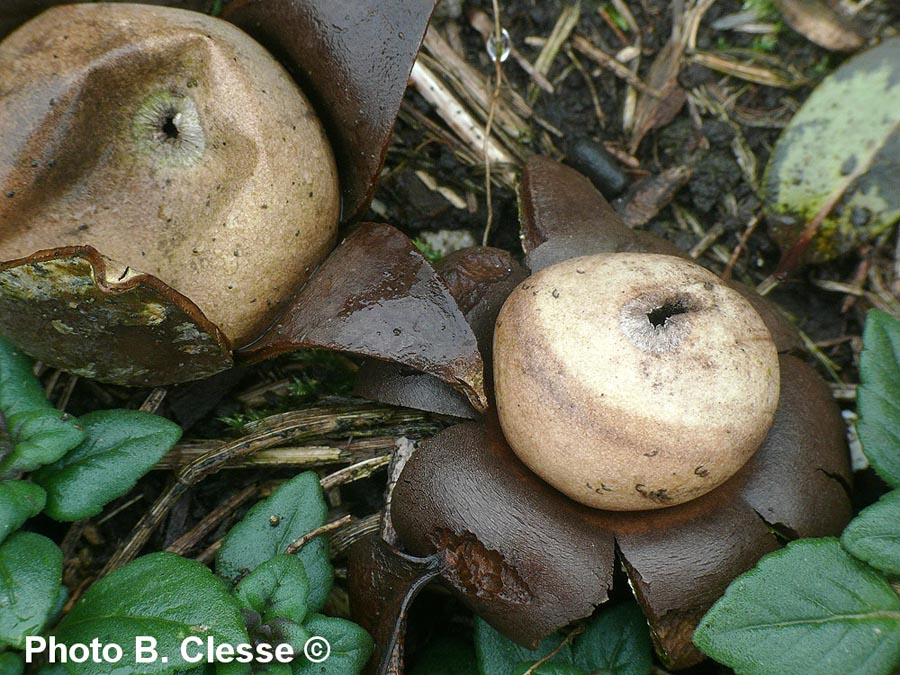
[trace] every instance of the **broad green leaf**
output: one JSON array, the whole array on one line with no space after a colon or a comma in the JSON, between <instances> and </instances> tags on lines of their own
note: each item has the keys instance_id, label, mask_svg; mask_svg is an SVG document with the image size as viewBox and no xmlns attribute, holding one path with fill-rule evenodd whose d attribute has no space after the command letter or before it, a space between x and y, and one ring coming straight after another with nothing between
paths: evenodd
<instances>
[{"instance_id":1,"label":"broad green leaf","mask_svg":"<svg viewBox=\"0 0 900 675\"><path fill-rule=\"evenodd\" d=\"M841 543L854 556L881 570L895 576L900 576L900 488L885 495L876 503L863 510L857 517L852 520L842 534Z\"/></svg>"},{"instance_id":2,"label":"broad green leaf","mask_svg":"<svg viewBox=\"0 0 900 675\"><path fill-rule=\"evenodd\" d=\"M410 670L408 675L480 675L478 668L474 645L467 641L458 638L443 636L437 636L430 641L417 657L415 662Z\"/></svg>"},{"instance_id":3,"label":"broad green leaf","mask_svg":"<svg viewBox=\"0 0 900 675\"><path fill-rule=\"evenodd\" d=\"M653 651L646 619L638 606L633 603L624 603L614 607L601 609L590 621L582 634L576 637L573 643L573 659L575 664L592 675L647 675L651 671L653 660Z\"/></svg>"},{"instance_id":4,"label":"broad green leaf","mask_svg":"<svg viewBox=\"0 0 900 675\"><path fill-rule=\"evenodd\" d=\"M863 348L860 358L860 384L857 393L859 419L857 429L864 453L877 473L892 487L900 487L900 321L879 310L873 309L867 315L863 338Z\"/></svg>"},{"instance_id":5,"label":"broad green leaf","mask_svg":"<svg viewBox=\"0 0 900 675\"><path fill-rule=\"evenodd\" d=\"M21 473L33 470L44 464L54 462L81 442L84 435L76 420L53 407L46 399L40 384L33 374L31 360L19 351L6 339L0 337L0 410L4 419L11 447L0 463L0 477L16 477Z\"/></svg>"},{"instance_id":6,"label":"broad green leaf","mask_svg":"<svg viewBox=\"0 0 900 675\"><path fill-rule=\"evenodd\" d=\"M327 509L318 478L314 472L304 472L285 483L268 499L260 502L250 509L244 518L231 529L217 555L216 570L220 575L235 581L276 555L285 551L288 546L303 535L323 525L327 516ZM327 539L318 537L305 545L297 554L304 565L309 583L309 611L320 611L333 582L333 570L328 555Z\"/></svg>"},{"instance_id":7,"label":"broad green leaf","mask_svg":"<svg viewBox=\"0 0 900 675\"><path fill-rule=\"evenodd\" d=\"M62 552L52 541L40 535L28 532L18 532L9 536L0 547L0 644L23 649L26 637L40 634L56 603L62 575Z\"/></svg>"},{"instance_id":8,"label":"broad green leaf","mask_svg":"<svg viewBox=\"0 0 900 675\"><path fill-rule=\"evenodd\" d=\"M20 654L11 652L6 652L1 654L0 655L0 675L22 675L24 671L24 665L23 658Z\"/></svg>"},{"instance_id":9,"label":"broad green leaf","mask_svg":"<svg viewBox=\"0 0 900 675\"><path fill-rule=\"evenodd\" d=\"M745 675L808 675L816 673L840 673L844 675L888 675L900 666L900 598L881 574L849 555L835 538L799 540L789 544L785 549L765 556L756 567L736 579L704 618L694 633L694 642L704 653Z\"/></svg>"},{"instance_id":10,"label":"broad green leaf","mask_svg":"<svg viewBox=\"0 0 900 675\"><path fill-rule=\"evenodd\" d=\"M535 675L593 675L574 665L563 663L556 663L550 662L544 663L536 667L534 663L525 662L513 669L511 675L523 675L527 673Z\"/></svg>"},{"instance_id":11,"label":"broad green leaf","mask_svg":"<svg viewBox=\"0 0 900 675\"><path fill-rule=\"evenodd\" d=\"M159 416L133 410L107 410L84 415L80 420L86 434L84 441L57 461L36 471L31 477L47 491L46 512L53 518L63 521L74 521L90 517L99 513L105 504L131 490L138 479L151 469L181 436L181 429L176 424Z\"/></svg>"},{"instance_id":12,"label":"broad green leaf","mask_svg":"<svg viewBox=\"0 0 900 675\"><path fill-rule=\"evenodd\" d=\"M87 590L71 611L60 623L55 631L56 639L67 644L88 643L96 636L103 636L104 642L120 644L124 655L116 671L117 675L162 673L193 667L181 657L180 646L185 638L195 636L205 641L211 635L217 644L227 643L235 644L248 642L238 603L231 595L227 584L202 564L170 553L155 553L137 559L103 578ZM168 662L135 663L135 640L137 636L151 636L156 639L159 656L168 658ZM106 675L110 665L86 662L81 664L68 663L69 675Z\"/></svg>"},{"instance_id":13,"label":"broad green leaf","mask_svg":"<svg viewBox=\"0 0 900 675\"><path fill-rule=\"evenodd\" d=\"M295 655L302 655L304 647L306 643L312 635L306 626L287 619L279 619L271 623L272 629L272 636L269 643L274 645L283 644L287 644L291 646Z\"/></svg>"},{"instance_id":14,"label":"broad green leaf","mask_svg":"<svg viewBox=\"0 0 900 675\"><path fill-rule=\"evenodd\" d=\"M293 671L292 664L280 663L274 662L272 663L259 665L255 665L253 671L253 675L292 675Z\"/></svg>"},{"instance_id":15,"label":"broad green leaf","mask_svg":"<svg viewBox=\"0 0 900 675\"><path fill-rule=\"evenodd\" d=\"M265 624L279 618L286 618L301 624L306 616L309 584L303 564L296 556L279 554L262 564L239 582L234 590L235 597L245 606L257 612Z\"/></svg>"},{"instance_id":16,"label":"broad green leaf","mask_svg":"<svg viewBox=\"0 0 900 675\"><path fill-rule=\"evenodd\" d=\"M478 665L482 675L512 675L521 671L522 664L533 665L558 647L565 638L562 634L556 633L544 639L536 650L530 650L516 644L501 634L480 618L475 619L475 642ZM570 643L566 643L552 659L546 663L569 665L573 665L573 657Z\"/></svg>"},{"instance_id":17,"label":"broad green leaf","mask_svg":"<svg viewBox=\"0 0 900 675\"><path fill-rule=\"evenodd\" d=\"M900 218L900 178L896 166L900 143L900 38L894 37L849 59L815 88L779 138L766 170L763 187L770 216L772 234L784 250L792 246L807 225L846 184L843 196L822 223L807 252L808 260L816 262L827 260L847 252L884 231Z\"/></svg>"},{"instance_id":18,"label":"broad green leaf","mask_svg":"<svg viewBox=\"0 0 900 675\"><path fill-rule=\"evenodd\" d=\"M41 487L30 482L18 480L0 481L0 543L10 534L17 530L30 518L38 514L44 507L46 500L46 494Z\"/></svg>"},{"instance_id":19,"label":"broad green leaf","mask_svg":"<svg viewBox=\"0 0 900 675\"><path fill-rule=\"evenodd\" d=\"M326 639L331 651L326 660L319 663L313 663L300 656L293 665L293 675L355 675L362 672L374 649L373 641L367 632L356 624L343 619L318 615L312 615L303 626L309 631L312 641L317 637ZM311 653L315 656L317 652L311 649Z\"/></svg>"}]
</instances>

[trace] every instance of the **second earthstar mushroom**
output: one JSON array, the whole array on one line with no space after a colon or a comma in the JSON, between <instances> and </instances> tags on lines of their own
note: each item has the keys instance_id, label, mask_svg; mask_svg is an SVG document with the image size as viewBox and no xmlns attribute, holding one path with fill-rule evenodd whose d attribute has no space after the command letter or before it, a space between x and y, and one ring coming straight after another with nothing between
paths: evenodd
<instances>
[{"instance_id":1,"label":"second earthstar mushroom","mask_svg":"<svg viewBox=\"0 0 900 675\"><path fill-rule=\"evenodd\" d=\"M285 350L320 346L367 354L421 368L457 387L476 408L483 407L481 362L470 328L429 265L400 231L383 225L366 225L337 248L344 254L330 265L320 265L336 240L339 196L345 221L356 220L370 201L412 65L433 8L433 0L384 0L346 4L322 0L249 0L226 4L222 20L185 10L123 3L82 3L53 8L20 26L0 44L0 326L0 332L47 365L102 381L130 385L161 385L193 380ZM367 343L369 317L363 307L405 293L417 293L418 301L402 300L403 309L377 347ZM0 6L0 30L7 30L60 0L41 0ZM458 340L439 344L419 330L420 305ZM323 276L357 259L354 249L382 266L375 276L340 271L338 282ZM312 287L329 294L336 315L306 312ZM380 284L383 275L394 276L395 284Z\"/></svg>"},{"instance_id":2,"label":"second earthstar mushroom","mask_svg":"<svg viewBox=\"0 0 900 675\"><path fill-rule=\"evenodd\" d=\"M519 285L502 312L494 342L496 392L500 418L491 410L480 420L455 425L420 444L400 473L390 497L390 519L405 555L371 538L358 544L350 560L355 616L377 636L381 673L401 656L404 611L425 580L438 578L478 614L517 643L532 647L550 633L590 614L609 597L618 558L647 617L658 653L667 666L678 670L703 659L690 640L694 627L731 581L788 538L836 534L849 519L849 462L841 416L826 384L794 354L795 330L768 301L718 279L686 259L640 253L679 253L665 242L627 229L583 175L539 156L527 162L519 189L525 258L539 272ZM656 424L634 417L642 397L619 392L611 361L635 361L635 374L622 380L622 388L660 386L654 406L676 410L687 379L703 378L703 357L711 370L747 380L739 390L708 388L686 402L685 420L719 426L716 435L735 437L724 469L710 458L699 464L688 446L687 479L676 463L669 474L688 501L668 506L663 493L642 492L635 474L646 453L667 453L670 460L685 452L659 435L651 448L622 432ZM593 502L598 470L587 449L620 462L620 469L599 469L612 486L616 508L653 505L653 510L614 510L588 507L559 492L525 464L520 458L525 453L571 456L568 474L591 473L565 487ZM509 386L533 388L522 418L530 422L526 452L514 451L503 408L520 402L518 390L505 402ZM466 254L466 278L481 288L482 298L505 277L475 272L480 250L488 270L496 252L475 248ZM657 368L684 347L689 358L699 358L686 375L666 379ZM569 327L596 313L611 317L606 330L625 342L612 347L596 331ZM577 280L610 265L634 268L635 275L595 277L589 290L576 289ZM508 335L505 315L521 301L529 306L531 324L520 318ZM432 380L430 406L437 410L452 394L444 385ZM717 488L690 493L706 472L716 472ZM759 421L749 431L730 426L739 415ZM567 292L577 318L563 319L556 304L565 305ZM677 324L688 308L698 311L696 326ZM396 379L387 391L394 400L409 399ZM714 328L696 335L708 312ZM648 413L669 420L678 416L665 409ZM616 400L613 414L601 408L606 397ZM493 325L476 330L482 345ZM555 436L571 432L568 448ZM641 266L658 262L660 274ZM670 434L682 444L689 435ZM582 346L597 340L603 349ZM514 359L500 353L512 347Z\"/></svg>"}]
</instances>

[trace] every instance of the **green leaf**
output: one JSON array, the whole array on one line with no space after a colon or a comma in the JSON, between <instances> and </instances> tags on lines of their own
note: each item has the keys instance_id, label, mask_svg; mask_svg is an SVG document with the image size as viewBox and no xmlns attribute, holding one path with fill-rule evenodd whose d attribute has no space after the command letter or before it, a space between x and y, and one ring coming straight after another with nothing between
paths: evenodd
<instances>
[{"instance_id":1,"label":"green leaf","mask_svg":"<svg viewBox=\"0 0 900 675\"><path fill-rule=\"evenodd\" d=\"M458 638L445 636L437 636L431 640L421 652L410 670L408 675L480 675L473 643Z\"/></svg>"},{"instance_id":2,"label":"green leaf","mask_svg":"<svg viewBox=\"0 0 900 675\"><path fill-rule=\"evenodd\" d=\"M900 121L896 115L900 105L900 38L894 37L849 59L816 87L779 138L767 167L763 185L774 237L783 249L791 248L810 221L833 199L839 198L838 207L831 209L819 228L807 252L809 261L820 262L853 250L860 244L882 233L900 218L900 191L897 187L896 159L900 150Z\"/></svg>"},{"instance_id":3,"label":"green leaf","mask_svg":"<svg viewBox=\"0 0 900 675\"><path fill-rule=\"evenodd\" d=\"M876 472L892 487L900 487L900 321L877 309L872 309L867 315L863 338L863 348L860 358L860 384L857 393L859 419L857 429L863 450Z\"/></svg>"},{"instance_id":4,"label":"green leaf","mask_svg":"<svg viewBox=\"0 0 900 675\"><path fill-rule=\"evenodd\" d=\"M279 554L262 564L238 583L234 591L235 597L245 606L259 613L263 622L268 623L279 618L286 618L301 624L306 616L309 584L303 564L296 556Z\"/></svg>"},{"instance_id":5,"label":"green leaf","mask_svg":"<svg viewBox=\"0 0 900 675\"><path fill-rule=\"evenodd\" d=\"M40 535L28 532L18 532L9 536L0 547L0 643L21 649L25 647L25 637L40 634L56 603L62 575L62 552L52 541Z\"/></svg>"},{"instance_id":6,"label":"green leaf","mask_svg":"<svg viewBox=\"0 0 900 675\"><path fill-rule=\"evenodd\" d=\"M591 619L583 633L575 638L573 645L573 659L575 664L592 675L646 675L651 671L653 660L653 651L646 620L640 608L635 603L624 603L614 607L602 609Z\"/></svg>"},{"instance_id":7,"label":"green leaf","mask_svg":"<svg viewBox=\"0 0 900 675\"><path fill-rule=\"evenodd\" d=\"M355 675L361 672L371 656L374 646L372 639L366 631L356 624L343 619L313 614L304 625L313 638L317 637L324 638L330 646L330 656L320 663L313 663L301 657L293 665L293 675Z\"/></svg>"},{"instance_id":8,"label":"green leaf","mask_svg":"<svg viewBox=\"0 0 900 675\"><path fill-rule=\"evenodd\" d=\"M107 410L86 414L80 419L87 435L83 442L56 462L35 472L31 477L46 489L48 497L46 511L53 518L63 521L74 521L90 517L99 513L105 504L131 490L137 480L151 469L174 445L181 436L181 429L175 423L158 416L133 410Z\"/></svg>"},{"instance_id":9,"label":"green leaf","mask_svg":"<svg viewBox=\"0 0 900 675\"><path fill-rule=\"evenodd\" d=\"M327 516L327 509L318 478L314 472L304 472L285 483L268 499L257 503L240 522L231 529L217 555L216 570L220 575L235 581L276 555L283 552L298 538L324 524ZM318 536L305 545L297 554L303 563L309 583L309 611L320 611L333 584L333 570L328 556L327 539Z\"/></svg>"},{"instance_id":10,"label":"green leaf","mask_svg":"<svg viewBox=\"0 0 900 675\"><path fill-rule=\"evenodd\" d=\"M556 633L544 639L536 650L530 650L516 644L501 634L480 618L475 619L475 642L478 665L482 675L511 675L522 671L522 664L532 665L557 648L564 639L563 635ZM571 644L567 643L547 664L573 665Z\"/></svg>"},{"instance_id":11,"label":"green leaf","mask_svg":"<svg viewBox=\"0 0 900 675\"><path fill-rule=\"evenodd\" d=\"M81 442L84 436L75 419L56 409L46 399L40 384L33 374L31 360L19 351L6 339L0 337L0 407L12 446L0 463L0 477L15 477L24 472L31 471L44 464L54 462Z\"/></svg>"},{"instance_id":12,"label":"green leaf","mask_svg":"<svg viewBox=\"0 0 900 675\"><path fill-rule=\"evenodd\" d=\"M30 482L15 480L0 481L0 543L11 533L17 530L30 518L38 514L44 507L46 500L46 494L42 488Z\"/></svg>"},{"instance_id":13,"label":"green leaf","mask_svg":"<svg viewBox=\"0 0 900 675\"><path fill-rule=\"evenodd\" d=\"M155 553L137 559L103 578L87 590L71 611L59 624L55 633L58 640L67 644L88 643L96 636L103 636L103 642L120 644L124 655L116 671L117 675L160 673L193 668L181 658L180 645L185 638L195 636L205 641L208 636L213 636L216 643L248 643L248 639L237 602L231 595L227 584L202 564L170 553ZM135 640L137 636L151 636L158 641L157 649L160 657L166 656L168 663L135 663ZM67 663L71 675L107 675L110 665L86 662L81 664Z\"/></svg>"},{"instance_id":14,"label":"green leaf","mask_svg":"<svg viewBox=\"0 0 900 675\"><path fill-rule=\"evenodd\" d=\"M0 675L22 675L24 672L24 663L21 654L10 652L7 652L0 654Z\"/></svg>"},{"instance_id":15,"label":"green leaf","mask_svg":"<svg viewBox=\"0 0 900 675\"><path fill-rule=\"evenodd\" d=\"M789 544L785 549L765 556L756 567L736 579L704 618L694 633L694 642L704 653L745 675L807 675L811 673L840 673L844 675L889 675L900 665L900 599L882 575L846 553L835 538L800 540Z\"/></svg>"},{"instance_id":16,"label":"green leaf","mask_svg":"<svg viewBox=\"0 0 900 675\"><path fill-rule=\"evenodd\" d=\"M534 663L530 662L520 664L512 671L511 675L522 675L530 671L535 675L593 675L586 672L577 666L569 664L548 662L542 664L534 669Z\"/></svg>"},{"instance_id":17,"label":"green leaf","mask_svg":"<svg viewBox=\"0 0 900 675\"><path fill-rule=\"evenodd\" d=\"M865 509L849 523L841 538L841 543L851 554L872 566L895 576L900 576L900 488L885 495L876 503Z\"/></svg>"}]
</instances>

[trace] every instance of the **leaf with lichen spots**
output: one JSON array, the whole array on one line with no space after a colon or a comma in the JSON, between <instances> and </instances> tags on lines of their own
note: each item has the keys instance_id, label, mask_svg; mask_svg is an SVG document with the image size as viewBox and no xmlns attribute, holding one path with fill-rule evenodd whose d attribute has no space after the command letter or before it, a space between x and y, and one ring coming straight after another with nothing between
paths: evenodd
<instances>
[{"instance_id":1,"label":"leaf with lichen spots","mask_svg":"<svg viewBox=\"0 0 900 675\"><path fill-rule=\"evenodd\" d=\"M790 250L809 223L834 199L838 202L826 215L803 257L806 262L822 262L843 254L883 232L900 218L900 191L898 159L900 150L900 38L894 37L846 62L816 88L782 134L767 166L764 184L771 233L783 250Z\"/></svg>"}]
</instances>

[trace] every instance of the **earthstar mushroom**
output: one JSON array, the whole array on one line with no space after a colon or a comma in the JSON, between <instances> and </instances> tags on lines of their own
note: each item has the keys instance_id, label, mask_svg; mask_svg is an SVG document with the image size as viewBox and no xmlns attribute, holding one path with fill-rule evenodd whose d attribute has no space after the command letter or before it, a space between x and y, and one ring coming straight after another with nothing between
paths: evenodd
<instances>
[{"instance_id":1,"label":"earthstar mushroom","mask_svg":"<svg viewBox=\"0 0 900 675\"><path fill-rule=\"evenodd\" d=\"M420 443L400 472L390 496L390 520L396 532L359 542L351 555L350 578L353 615L377 637L377 673L387 673L402 656L404 612L427 580L437 579L487 622L513 640L531 648L550 633L587 616L610 597L618 560L647 618L658 654L669 669L687 668L705 658L691 643L692 630L731 581L787 539L839 533L851 514L847 490L850 472L842 419L828 387L812 368L796 357L796 331L770 302L731 282L724 282L683 257L667 242L627 229L585 177L547 158L535 157L527 161L520 185L520 214L526 261L533 273L513 291L503 310L490 291L508 284L515 271L493 275L495 252L474 248L464 255L466 284L452 283L458 298L491 298L483 313L501 314L494 337L493 357L497 406L478 419L457 424ZM527 442L545 456L559 433L587 444L628 427L615 409L613 429L602 426L611 420L583 414L617 394L639 407L642 397L615 392L616 373L603 380L611 360L636 358L636 374L621 387L650 387L657 381L686 397L677 378L658 377L667 349L680 340L689 353L708 355L712 344L723 350L715 365L749 380L742 395L761 397L762 405L710 386L687 403L686 414L716 425L734 423L707 411L730 400L736 407L726 415L756 417L758 424L732 445L730 466L716 475L720 485L675 504L635 489L633 469L649 451L669 452L671 444L618 448L628 479L614 501L631 511L583 504L558 490L527 466L503 422L504 409L532 396L533 409L522 409ZM450 414L457 404L449 387L433 379L414 381L418 393L430 381L429 407ZM402 378L393 377L388 387L361 386L396 400L413 400ZM697 326L714 326L703 333L677 323L686 307L699 307ZM572 475L580 475L588 460L568 447ZM476 329L479 344L489 344L493 324ZM603 272L604 282L576 286L588 273ZM698 466L691 460L687 480L702 482ZM658 335L654 320L666 330L666 315L674 335ZM607 321L604 336L596 327L597 314ZM445 278L457 280L460 272L444 269ZM714 298L708 324L704 301ZM616 479L620 474L606 470L602 478ZM573 491L593 501L595 492ZM581 387L570 399L566 386ZM642 283L663 291L654 296ZM705 348L692 353L693 339ZM486 273L478 273L481 256Z\"/></svg>"},{"instance_id":2,"label":"earthstar mushroom","mask_svg":"<svg viewBox=\"0 0 900 675\"><path fill-rule=\"evenodd\" d=\"M471 330L436 274L405 235L387 225L363 224L336 248L337 259L325 258L336 240L339 199L345 225L354 224L370 202L406 85L435 0L392 0L344 4L324 0L245 0L226 4L220 20L184 10L115 3L87 3L55 8L23 25L0 44L0 195L0 221L0 332L46 364L109 383L156 386L192 380L292 349L317 346L368 354L421 368L459 389L470 405L483 408L482 367ZM366 306L415 292L419 301L403 301L389 333L374 345ZM5 31L59 0L43 0L0 6L0 27ZM437 345L419 329L420 308L449 328L456 341ZM369 275L345 270L362 255L381 267ZM324 316L315 293L327 293L333 315Z\"/></svg>"}]
</instances>

